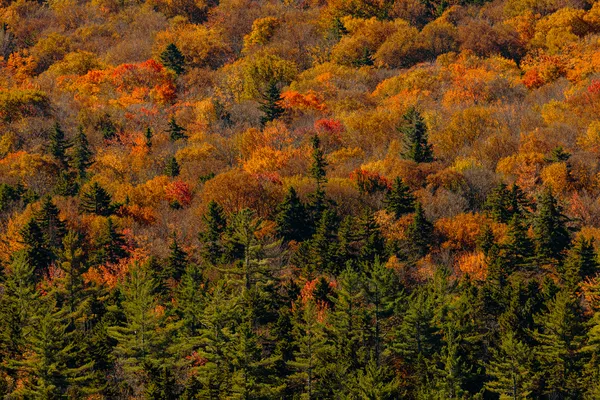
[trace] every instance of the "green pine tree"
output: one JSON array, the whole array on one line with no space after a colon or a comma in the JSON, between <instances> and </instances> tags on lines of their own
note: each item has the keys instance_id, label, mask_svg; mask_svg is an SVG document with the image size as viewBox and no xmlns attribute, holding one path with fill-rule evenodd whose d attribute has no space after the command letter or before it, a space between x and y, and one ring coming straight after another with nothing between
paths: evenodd
<instances>
[{"instance_id":1,"label":"green pine tree","mask_svg":"<svg viewBox=\"0 0 600 400\"><path fill-rule=\"evenodd\" d=\"M160 55L159 59L164 66L170 69L179 75L185 72L185 58L179 49L174 43L170 43Z\"/></svg>"},{"instance_id":2,"label":"green pine tree","mask_svg":"<svg viewBox=\"0 0 600 400\"><path fill-rule=\"evenodd\" d=\"M570 243L570 234L566 225L567 219L562 213L562 209L558 204L550 189L546 189L540 197L538 203L537 210L537 214L534 219L533 224L535 239L536 254L539 259L548 261L555 260L561 260L563 256L563 252Z\"/></svg>"},{"instance_id":3,"label":"green pine tree","mask_svg":"<svg viewBox=\"0 0 600 400\"><path fill-rule=\"evenodd\" d=\"M62 246L62 241L66 233L66 226L64 221L60 218L58 209L50 196L45 196L42 201L40 209L33 215L43 234L46 245L56 254Z\"/></svg>"},{"instance_id":4,"label":"green pine tree","mask_svg":"<svg viewBox=\"0 0 600 400\"><path fill-rule=\"evenodd\" d=\"M144 134L145 142L146 147L149 149L152 147L152 143L153 133L151 128L149 127L148 126Z\"/></svg>"},{"instance_id":5,"label":"green pine tree","mask_svg":"<svg viewBox=\"0 0 600 400\"><path fill-rule=\"evenodd\" d=\"M199 237L200 240L203 245L202 252L203 258L214 265L223 257L224 252L223 235L227 226L227 220L223 209L218 203L213 200L210 200L206 214L202 218L205 226L204 230L200 232Z\"/></svg>"},{"instance_id":6,"label":"green pine tree","mask_svg":"<svg viewBox=\"0 0 600 400\"><path fill-rule=\"evenodd\" d=\"M260 120L262 126L281 117L285 111L280 104L281 100L282 100L281 96L280 91L275 81L270 81L268 85L264 94L262 94L262 100L259 109L264 113Z\"/></svg>"},{"instance_id":7,"label":"green pine tree","mask_svg":"<svg viewBox=\"0 0 600 400\"><path fill-rule=\"evenodd\" d=\"M71 147L71 146L65 138L65 134L58 123L55 124L49 136L49 145L48 150L50 154L59 164L63 168L67 168L69 160L67 154L67 149Z\"/></svg>"},{"instance_id":8,"label":"green pine tree","mask_svg":"<svg viewBox=\"0 0 600 400\"><path fill-rule=\"evenodd\" d=\"M404 124L397 130L404 135L403 136L404 149L402 154L404 158L420 163L433 161L433 152L432 147L428 142L427 127L419 111L414 107L410 107L403 116Z\"/></svg>"},{"instance_id":9,"label":"green pine tree","mask_svg":"<svg viewBox=\"0 0 600 400\"><path fill-rule=\"evenodd\" d=\"M534 245L527 233L527 229L521 222L521 218L516 215L514 215L509 223L507 236L508 238L506 245L506 252L507 260L515 267L522 267L529 264L534 252Z\"/></svg>"},{"instance_id":10,"label":"green pine tree","mask_svg":"<svg viewBox=\"0 0 600 400\"><path fill-rule=\"evenodd\" d=\"M88 141L87 136L84 131L82 126L79 127L78 135L74 139L74 144L72 153L71 158L71 167L76 171L80 178L84 178L86 174L87 169L92 165L93 154Z\"/></svg>"},{"instance_id":11,"label":"green pine tree","mask_svg":"<svg viewBox=\"0 0 600 400\"><path fill-rule=\"evenodd\" d=\"M410 255L416 258L421 258L427 254L432 245L433 239L433 227L432 223L428 221L424 214L421 204L417 202L415 208L415 213L413 219L406 232Z\"/></svg>"},{"instance_id":12,"label":"green pine tree","mask_svg":"<svg viewBox=\"0 0 600 400\"><path fill-rule=\"evenodd\" d=\"M126 248L126 242L124 236L118 232L111 217L107 218L105 226L96 239L95 244L95 252L92 258L92 264L99 265L109 263L113 264L118 262L122 258L127 257L129 253Z\"/></svg>"},{"instance_id":13,"label":"green pine tree","mask_svg":"<svg viewBox=\"0 0 600 400\"><path fill-rule=\"evenodd\" d=\"M169 121L167 130L166 131L169 135L170 141L174 142L181 139L186 139L187 135L185 134L186 130L185 128L179 125L176 121L174 116L172 116Z\"/></svg>"},{"instance_id":14,"label":"green pine tree","mask_svg":"<svg viewBox=\"0 0 600 400\"><path fill-rule=\"evenodd\" d=\"M390 190L387 191L385 195L386 209L390 212L397 218L414 211L415 203L415 198L407 185L403 181L401 177L397 177L394 182Z\"/></svg>"},{"instance_id":15,"label":"green pine tree","mask_svg":"<svg viewBox=\"0 0 600 400\"><path fill-rule=\"evenodd\" d=\"M578 286L583 280L596 274L598 269L598 262L593 239L588 240L581 236L568 251L564 264L559 266L558 270L565 285L573 291L577 290Z\"/></svg>"},{"instance_id":16,"label":"green pine tree","mask_svg":"<svg viewBox=\"0 0 600 400\"><path fill-rule=\"evenodd\" d=\"M326 198L323 186L327 181L326 174L326 168L328 164L325 158L323 150L321 149L319 135L314 135L311 140L312 148L312 163L309 170L310 175L316 181L316 187L315 191L311 196L310 209L312 216L313 224L316 226L319 222L326 207Z\"/></svg>"},{"instance_id":17,"label":"green pine tree","mask_svg":"<svg viewBox=\"0 0 600 400\"><path fill-rule=\"evenodd\" d=\"M169 177L173 178L179 176L180 172L180 166L175 157L173 156L172 156L168 158L165 168L165 174Z\"/></svg>"},{"instance_id":18,"label":"green pine tree","mask_svg":"<svg viewBox=\"0 0 600 400\"><path fill-rule=\"evenodd\" d=\"M377 257L385 258L385 240L382 234L379 226L375 220L373 212L369 209L367 209L359 224L359 228L357 233L357 237L360 241L359 261L365 263L373 263Z\"/></svg>"},{"instance_id":19,"label":"green pine tree","mask_svg":"<svg viewBox=\"0 0 600 400\"><path fill-rule=\"evenodd\" d=\"M81 212L94 214L102 216L110 216L115 212L116 205L112 203L112 198L108 192L96 182L95 182L85 190L81 195L79 208Z\"/></svg>"},{"instance_id":20,"label":"green pine tree","mask_svg":"<svg viewBox=\"0 0 600 400\"><path fill-rule=\"evenodd\" d=\"M166 261L165 268L165 276L172 279L179 280L186 270L188 263L188 256L186 252L181 248L177 240L175 232L173 232L171 242L169 246L170 253Z\"/></svg>"},{"instance_id":21,"label":"green pine tree","mask_svg":"<svg viewBox=\"0 0 600 400\"><path fill-rule=\"evenodd\" d=\"M36 276L40 277L45 274L53 259L53 253L48 247L42 230L36 220L32 217L20 231L22 242L25 247L24 251L27 258L28 263L34 267Z\"/></svg>"},{"instance_id":22,"label":"green pine tree","mask_svg":"<svg viewBox=\"0 0 600 400\"><path fill-rule=\"evenodd\" d=\"M511 193L506 184L500 183L497 187L493 189L487 198L484 207L489 213L490 215L496 222L507 223L511 220L512 216L511 207Z\"/></svg>"},{"instance_id":23,"label":"green pine tree","mask_svg":"<svg viewBox=\"0 0 600 400\"><path fill-rule=\"evenodd\" d=\"M283 201L278 205L276 218L277 228L276 227L278 235L288 242L293 240L299 242L305 240L309 232L307 224L308 216L304 205L298 196L294 188L291 186Z\"/></svg>"},{"instance_id":24,"label":"green pine tree","mask_svg":"<svg viewBox=\"0 0 600 400\"><path fill-rule=\"evenodd\" d=\"M102 116L98 122L97 127L101 133L104 140L110 141L116 139L118 131L117 128L112 121L110 115L107 113Z\"/></svg>"}]
</instances>

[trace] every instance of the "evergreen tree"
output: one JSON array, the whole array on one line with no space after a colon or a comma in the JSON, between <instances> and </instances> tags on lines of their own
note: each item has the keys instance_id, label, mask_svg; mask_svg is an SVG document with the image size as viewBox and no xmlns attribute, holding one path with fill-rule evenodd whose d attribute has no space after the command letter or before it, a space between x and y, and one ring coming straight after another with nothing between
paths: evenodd
<instances>
[{"instance_id":1,"label":"evergreen tree","mask_svg":"<svg viewBox=\"0 0 600 400\"><path fill-rule=\"evenodd\" d=\"M381 366L371 360L363 370L359 371L357 379L357 392L361 399L392 400L400 398L400 382L394 375L391 369L387 366Z\"/></svg>"},{"instance_id":2,"label":"evergreen tree","mask_svg":"<svg viewBox=\"0 0 600 400\"><path fill-rule=\"evenodd\" d=\"M52 201L51 196L45 196L42 201L40 209L35 213L34 217L39 227L43 234L44 240L49 249L51 249L56 254L62 246L62 241L66 233L66 229L65 222L60 218L58 209Z\"/></svg>"},{"instance_id":3,"label":"evergreen tree","mask_svg":"<svg viewBox=\"0 0 600 400\"><path fill-rule=\"evenodd\" d=\"M151 128L149 127L147 127L145 133L144 132L145 144L148 149L149 149L152 147L152 143L153 133Z\"/></svg>"},{"instance_id":4,"label":"evergreen tree","mask_svg":"<svg viewBox=\"0 0 600 400\"><path fill-rule=\"evenodd\" d=\"M309 171L311 176L315 179L316 185L316 191L312 194L310 207L312 215L313 224L317 226L326 207L325 193L322 185L327 182L326 175L326 168L328 164L325 158L324 153L320 146L320 140L318 135L314 135L311 140L313 152L312 153L312 163Z\"/></svg>"},{"instance_id":5,"label":"evergreen tree","mask_svg":"<svg viewBox=\"0 0 600 400\"><path fill-rule=\"evenodd\" d=\"M200 336L200 332L202 328L202 321L204 310L208 300L207 286L207 282L204 278L200 269L196 264L188 264L177 289L176 296L177 301L176 306L176 311L180 316L182 324L182 333L187 338L192 338Z\"/></svg>"},{"instance_id":6,"label":"evergreen tree","mask_svg":"<svg viewBox=\"0 0 600 400\"><path fill-rule=\"evenodd\" d=\"M33 218L27 222L20 232L25 249L24 249L27 262L34 267L36 276L41 277L47 270L53 259L53 255L51 251L47 246L44 233L34 218Z\"/></svg>"},{"instance_id":7,"label":"evergreen tree","mask_svg":"<svg viewBox=\"0 0 600 400\"><path fill-rule=\"evenodd\" d=\"M71 166L78 174L80 178L85 177L86 171L92 164L93 153L90 148L88 140L82 126L79 127L78 135L75 137L73 151L71 157Z\"/></svg>"},{"instance_id":8,"label":"evergreen tree","mask_svg":"<svg viewBox=\"0 0 600 400\"><path fill-rule=\"evenodd\" d=\"M497 222L507 223L512 219L511 200L511 193L506 184L501 183L495 188L494 188L487 198L484 208L488 211L491 217Z\"/></svg>"},{"instance_id":9,"label":"evergreen tree","mask_svg":"<svg viewBox=\"0 0 600 400\"><path fill-rule=\"evenodd\" d=\"M539 324L540 329L533 332L533 336L537 343L536 350L536 357L543 380L542 392L552 398L580 398L582 388L577 383L577 377L580 376L582 365L581 350L583 342L581 319L581 311L575 297L570 293L564 290L557 293L554 299L549 302L547 312L538 316L535 321Z\"/></svg>"},{"instance_id":10,"label":"evergreen tree","mask_svg":"<svg viewBox=\"0 0 600 400\"><path fill-rule=\"evenodd\" d=\"M336 259L337 252L336 243L337 216L333 211L328 209L323 212L321 219L318 224L315 233L308 243L310 258L310 267L312 271L329 272L337 270Z\"/></svg>"},{"instance_id":11,"label":"evergreen tree","mask_svg":"<svg viewBox=\"0 0 600 400\"><path fill-rule=\"evenodd\" d=\"M309 232L307 224L308 216L304 205L298 196L294 188L291 186L283 201L278 205L276 218L277 228L277 234L285 240L289 242L293 240L299 242L307 238Z\"/></svg>"},{"instance_id":12,"label":"evergreen tree","mask_svg":"<svg viewBox=\"0 0 600 400\"><path fill-rule=\"evenodd\" d=\"M169 121L167 130L166 131L169 135L170 141L174 142L180 139L186 139L187 135L185 134L186 130L185 128L179 125L176 121L174 116L172 116Z\"/></svg>"},{"instance_id":13,"label":"evergreen tree","mask_svg":"<svg viewBox=\"0 0 600 400\"><path fill-rule=\"evenodd\" d=\"M109 114L104 114L97 124L97 128L99 129L102 134L102 136L105 140L109 141L117 138L117 128L112 121Z\"/></svg>"},{"instance_id":14,"label":"evergreen tree","mask_svg":"<svg viewBox=\"0 0 600 400\"><path fill-rule=\"evenodd\" d=\"M403 134L404 149L402 154L404 158L420 163L433 161L433 152L432 147L428 142L427 128L421 115L417 109L411 106L403 116L404 125L399 128L399 132Z\"/></svg>"},{"instance_id":15,"label":"evergreen tree","mask_svg":"<svg viewBox=\"0 0 600 400\"><path fill-rule=\"evenodd\" d=\"M406 232L410 254L417 258L421 258L427 254L432 244L433 238L433 227L432 223L428 221L424 214L421 204L417 202L415 208L415 214L411 223L408 227Z\"/></svg>"},{"instance_id":16,"label":"evergreen tree","mask_svg":"<svg viewBox=\"0 0 600 400\"><path fill-rule=\"evenodd\" d=\"M567 219L562 213L562 209L558 204L550 189L546 189L540 197L538 202L537 213L533 222L533 226L535 237L536 254L540 260L561 260L563 252L570 242L570 235L566 225Z\"/></svg>"},{"instance_id":17,"label":"evergreen tree","mask_svg":"<svg viewBox=\"0 0 600 400\"><path fill-rule=\"evenodd\" d=\"M511 330L502 336L500 343L497 349L492 349L492 357L487 368L487 372L491 379L485 386L487 390L498 394L503 398L518 400L530 398L536 377L532 367L531 350L526 344L518 340Z\"/></svg>"},{"instance_id":18,"label":"evergreen tree","mask_svg":"<svg viewBox=\"0 0 600 400\"><path fill-rule=\"evenodd\" d=\"M559 270L563 281L570 290L575 291L580 283L586 278L595 275L598 269L598 262L594 247L593 239L588 240L581 236L570 249L565 260L564 265L559 266Z\"/></svg>"},{"instance_id":19,"label":"evergreen tree","mask_svg":"<svg viewBox=\"0 0 600 400\"><path fill-rule=\"evenodd\" d=\"M359 261L366 263L373 263L377 257L381 256L383 259L385 250L385 240L371 210L367 209L363 217L360 222L359 228L357 235L361 242L361 246L359 254Z\"/></svg>"},{"instance_id":20,"label":"evergreen tree","mask_svg":"<svg viewBox=\"0 0 600 400\"><path fill-rule=\"evenodd\" d=\"M178 75L179 75L185 72L185 58L179 49L174 43L170 43L160 55L160 60L163 65L173 71Z\"/></svg>"},{"instance_id":21,"label":"evergreen tree","mask_svg":"<svg viewBox=\"0 0 600 400\"><path fill-rule=\"evenodd\" d=\"M203 218L205 229L199 233L199 239L203 245L202 254L205 260L209 261L212 264L216 264L221 258L224 252L224 248L222 238L227 226L227 221L223 209L218 203L213 200L210 200L207 211Z\"/></svg>"},{"instance_id":22,"label":"evergreen tree","mask_svg":"<svg viewBox=\"0 0 600 400\"><path fill-rule=\"evenodd\" d=\"M267 87L265 92L262 96L261 104L259 108L264 114L260 120L262 126L281 117L285 110L280 104L281 100L282 100L279 88L277 87L277 83L274 81L270 81Z\"/></svg>"},{"instance_id":23,"label":"evergreen tree","mask_svg":"<svg viewBox=\"0 0 600 400\"><path fill-rule=\"evenodd\" d=\"M179 176L180 172L180 167L175 157L174 158L173 156L168 158L165 168L165 174L169 177L173 178Z\"/></svg>"},{"instance_id":24,"label":"evergreen tree","mask_svg":"<svg viewBox=\"0 0 600 400\"><path fill-rule=\"evenodd\" d=\"M506 246L507 260L515 267L524 266L529 263L534 251L534 246L527 234L527 228L521 224L521 219L515 214L510 221L508 228L508 234L507 232L508 240Z\"/></svg>"},{"instance_id":25,"label":"evergreen tree","mask_svg":"<svg viewBox=\"0 0 600 400\"><path fill-rule=\"evenodd\" d=\"M112 203L112 199L109 193L96 182L94 182L88 189L81 194L79 208L81 212L89 213L104 216L109 216L114 213L116 206Z\"/></svg>"},{"instance_id":26,"label":"evergreen tree","mask_svg":"<svg viewBox=\"0 0 600 400\"><path fill-rule=\"evenodd\" d=\"M79 189L79 187L75 180L76 180L76 175L71 171L63 170L59 172L54 189L54 194L67 197L76 195Z\"/></svg>"},{"instance_id":27,"label":"evergreen tree","mask_svg":"<svg viewBox=\"0 0 600 400\"><path fill-rule=\"evenodd\" d=\"M83 311L79 308L84 301L85 293L85 289L82 275L86 270L84 249L82 247L82 239L79 234L73 231L69 231L63 239L63 250L60 257L58 265L63 274L60 280L63 285L57 288L58 296L66 311L72 325L74 321Z\"/></svg>"},{"instance_id":28,"label":"evergreen tree","mask_svg":"<svg viewBox=\"0 0 600 400\"><path fill-rule=\"evenodd\" d=\"M96 250L92 262L95 265L99 265L107 263L117 263L122 258L126 257L130 254L126 249L126 242L123 235L117 231L111 218L107 218L104 228L100 233L95 242L95 246Z\"/></svg>"},{"instance_id":29,"label":"evergreen tree","mask_svg":"<svg viewBox=\"0 0 600 400\"><path fill-rule=\"evenodd\" d=\"M493 231L489 225L485 225L480 233L477 238L477 245L479 249L483 252L486 257L494 244L495 246L495 237Z\"/></svg>"},{"instance_id":30,"label":"evergreen tree","mask_svg":"<svg viewBox=\"0 0 600 400\"><path fill-rule=\"evenodd\" d=\"M415 197L410 191L409 187L403 182L402 178L397 177L394 182L390 190L386 192L385 198L387 210L395 215L396 218L400 218L402 215L410 213L414 211Z\"/></svg>"},{"instance_id":31,"label":"evergreen tree","mask_svg":"<svg viewBox=\"0 0 600 400\"><path fill-rule=\"evenodd\" d=\"M177 240L176 234L173 231L171 242L169 246L170 253L166 261L165 269L165 273L166 277L172 278L178 281L186 270L188 262L187 259L187 254L180 246Z\"/></svg>"},{"instance_id":32,"label":"evergreen tree","mask_svg":"<svg viewBox=\"0 0 600 400\"><path fill-rule=\"evenodd\" d=\"M55 123L49 137L49 146L48 150L51 156L57 160L62 168L67 168L68 164L67 149L71 146L65 138L65 134L58 123Z\"/></svg>"}]
</instances>

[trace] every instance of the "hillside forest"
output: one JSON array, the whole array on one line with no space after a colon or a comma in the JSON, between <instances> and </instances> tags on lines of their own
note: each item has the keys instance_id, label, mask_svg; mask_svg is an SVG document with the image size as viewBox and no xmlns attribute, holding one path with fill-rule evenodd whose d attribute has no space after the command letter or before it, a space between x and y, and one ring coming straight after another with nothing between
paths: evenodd
<instances>
[{"instance_id":1,"label":"hillside forest","mask_svg":"<svg viewBox=\"0 0 600 400\"><path fill-rule=\"evenodd\" d=\"M6 399L341 399L600 399L600 1L579 0L0 0L0 397Z\"/></svg>"}]
</instances>

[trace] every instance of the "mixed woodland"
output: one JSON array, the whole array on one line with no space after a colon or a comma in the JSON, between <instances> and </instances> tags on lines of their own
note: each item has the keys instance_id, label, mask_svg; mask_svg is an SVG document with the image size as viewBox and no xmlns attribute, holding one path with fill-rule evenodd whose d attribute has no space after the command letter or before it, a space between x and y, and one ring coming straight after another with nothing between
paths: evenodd
<instances>
[{"instance_id":1,"label":"mixed woodland","mask_svg":"<svg viewBox=\"0 0 600 400\"><path fill-rule=\"evenodd\" d=\"M0 0L0 397L7 399L559 399L599 399L600 387L600 1L577 0Z\"/></svg>"}]
</instances>

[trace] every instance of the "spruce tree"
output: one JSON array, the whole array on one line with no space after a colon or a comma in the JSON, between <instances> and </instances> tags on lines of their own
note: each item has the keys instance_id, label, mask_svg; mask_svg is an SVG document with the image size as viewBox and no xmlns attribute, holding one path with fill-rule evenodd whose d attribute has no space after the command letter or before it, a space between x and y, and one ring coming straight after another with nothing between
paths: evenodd
<instances>
[{"instance_id":1,"label":"spruce tree","mask_svg":"<svg viewBox=\"0 0 600 400\"><path fill-rule=\"evenodd\" d=\"M58 266L64 275L58 280L63 284L56 289L61 303L63 304L71 323L82 314L82 305L86 297L84 281L82 275L86 270L85 257L85 253L82 247L83 245L81 236L77 232L69 231L65 236L63 240L63 250L60 256Z\"/></svg>"},{"instance_id":2,"label":"spruce tree","mask_svg":"<svg viewBox=\"0 0 600 400\"><path fill-rule=\"evenodd\" d=\"M100 265L105 263L109 263L113 264L118 262L122 258L126 257L130 254L126 249L126 242L123 235L117 231L112 219L110 217L106 219L106 223L103 229L100 233L95 242L95 246L96 250L92 259L92 263L96 265Z\"/></svg>"},{"instance_id":3,"label":"spruce tree","mask_svg":"<svg viewBox=\"0 0 600 400\"><path fill-rule=\"evenodd\" d=\"M180 172L180 167L175 157L174 158L173 156L168 158L165 168L165 174L169 177L173 178L179 176Z\"/></svg>"},{"instance_id":4,"label":"spruce tree","mask_svg":"<svg viewBox=\"0 0 600 400\"><path fill-rule=\"evenodd\" d=\"M404 149L402 154L404 158L420 163L433 161L433 152L432 147L428 142L427 127L419 111L414 107L410 107L403 116L404 124L397 130L404 135L403 136Z\"/></svg>"},{"instance_id":5,"label":"spruce tree","mask_svg":"<svg viewBox=\"0 0 600 400\"><path fill-rule=\"evenodd\" d=\"M527 228L521 223L521 219L515 214L510 221L508 228L506 250L507 260L511 263L513 267L522 267L528 265L531 261L534 251L534 246L527 233Z\"/></svg>"},{"instance_id":6,"label":"spruce tree","mask_svg":"<svg viewBox=\"0 0 600 400\"><path fill-rule=\"evenodd\" d=\"M62 246L62 241L66 233L66 226L64 221L60 218L58 209L50 196L45 196L42 201L40 209L33 215L43 234L46 245L56 254Z\"/></svg>"},{"instance_id":7,"label":"spruce tree","mask_svg":"<svg viewBox=\"0 0 600 400\"><path fill-rule=\"evenodd\" d=\"M281 96L280 91L275 81L270 81L268 85L264 94L262 94L262 99L261 104L259 108L264 114L260 120L262 126L281 117L285 110L281 107L280 103L282 99Z\"/></svg>"},{"instance_id":8,"label":"spruce tree","mask_svg":"<svg viewBox=\"0 0 600 400\"><path fill-rule=\"evenodd\" d=\"M148 126L144 134L145 144L148 149L149 149L152 147L152 143L153 133L151 128L149 127Z\"/></svg>"},{"instance_id":9,"label":"spruce tree","mask_svg":"<svg viewBox=\"0 0 600 400\"><path fill-rule=\"evenodd\" d=\"M186 130L185 128L179 125L176 121L174 116L172 116L169 121L168 126L166 131L169 135L170 141L174 142L180 139L184 139L188 136L185 134Z\"/></svg>"},{"instance_id":10,"label":"spruce tree","mask_svg":"<svg viewBox=\"0 0 600 400\"><path fill-rule=\"evenodd\" d=\"M44 233L34 218L33 218L27 222L20 232L24 246L25 255L29 264L30 264L34 267L36 276L39 277L43 276L46 272L52 261L53 257L52 251L48 247L44 235Z\"/></svg>"},{"instance_id":11,"label":"spruce tree","mask_svg":"<svg viewBox=\"0 0 600 400\"><path fill-rule=\"evenodd\" d=\"M540 197L537 206L537 214L534 219L533 224L535 239L536 254L539 259L544 261L561 260L563 256L563 252L570 243L570 235L566 225L567 219L562 213L562 209L558 204L550 189L546 189Z\"/></svg>"},{"instance_id":12,"label":"spruce tree","mask_svg":"<svg viewBox=\"0 0 600 400\"><path fill-rule=\"evenodd\" d=\"M67 149L71 146L65 138L65 134L58 123L55 123L49 137L49 145L48 150L51 156L58 161L59 165L63 168L67 168L69 160L67 154Z\"/></svg>"},{"instance_id":13,"label":"spruce tree","mask_svg":"<svg viewBox=\"0 0 600 400\"><path fill-rule=\"evenodd\" d=\"M93 154L90 148L88 140L82 126L80 126L78 133L74 140L74 145L71 157L71 166L77 173L80 178L84 178L86 174L86 170L92 165Z\"/></svg>"},{"instance_id":14,"label":"spruce tree","mask_svg":"<svg viewBox=\"0 0 600 400\"><path fill-rule=\"evenodd\" d=\"M310 207L312 215L313 224L316 226L319 222L326 207L326 203L325 192L322 185L327 181L325 168L326 168L328 164L325 158L323 150L321 149L319 135L314 135L311 140L312 150L312 163L309 170L311 177L316 181L316 190L311 196L311 202Z\"/></svg>"},{"instance_id":15,"label":"spruce tree","mask_svg":"<svg viewBox=\"0 0 600 400\"><path fill-rule=\"evenodd\" d=\"M185 72L185 58L179 49L174 43L170 43L160 55L160 60L163 65L173 71L178 75L179 75Z\"/></svg>"},{"instance_id":16,"label":"spruce tree","mask_svg":"<svg viewBox=\"0 0 600 400\"><path fill-rule=\"evenodd\" d=\"M409 187L403 182L402 178L397 177L394 182L390 190L387 191L385 195L386 209L390 212L397 218L414 211L415 197L410 191Z\"/></svg>"},{"instance_id":17,"label":"spruce tree","mask_svg":"<svg viewBox=\"0 0 600 400\"><path fill-rule=\"evenodd\" d=\"M512 216L511 207L511 193L505 183L501 183L495 188L494 188L488 196L484 207L495 221L505 223L509 222Z\"/></svg>"},{"instance_id":18,"label":"spruce tree","mask_svg":"<svg viewBox=\"0 0 600 400\"><path fill-rule=\"evenodd\" d=\"M530 398L531 392L534 386L536 377L531 357L531 350L528 345L517 339L511 330L502 336L498 348L491 350L492 357L486 369L487 373L492 379L484 385L491 392L499 394L503 398L518 400Z\"/></svg>"},{"instance_id":19,"label":"spruce tree","mask_svg":"<svg viewBox=\"0 0 600 400\"><path fill-rule=\"evenodd\" d=\"M206 214L202 218L205 226L204 230L199 233L199 238L203 246L202 253L204 259L214 265L220 260L224 252L224 246L222 238L224 232L227 226L227 220L223 209L218 203L213 200L210 200Z\"/></svg>"},{"instance_id":20,"label":"spruce tree","mask_svg":"<svg viewBox=\"0 0 600 400\"><path fill-rule=\"evenodd\" d=\"M576 290L578 286L583 280L596 274L598 270L598 265L597 256L595 252L593 240L588 240L581 236L568 251L567 256L563 265L559 266L559 270L563 282L572 290Z\"/></svg>"},{"instance_id":21,"label":"spruce tree","mask_svg":"<svg viewBox=\"0 0 600 400\"><path fill-rule=\"evenodd\" d=\"M382 234L379 226L375 220L373 212L369 209L367 209L360 221L357 237L360 241L359 261L365 263L373 263L377 257L385 258L385 240Z\"/></svg>"},{"instance_id":22,"label":"spruce tree","mask_svg":"<svg viewBox=\"0 0 600 400\"><path fill-rule=\"evenodd\" d=\"M177 301L175 310L178 314L182 323L182 333L185 337L194 338L199 336L202 328L202 321L204 310L208 300L207 282L200 269L196 264L188 264L177 289L176 296Z\"/></svg>"},{"instance_id":23,"label":"spruce tree","mask_svg":"<svg viewBox=\"0 0 600 400\"><path fill-rule=\"evenodd\" d=\"M406 233L409 249L412 255L417 258L420 258L426 255L431 247L433 239L433 227L432 223L428 221L424 214L421 204L417 201L415 208L415 213L412 222L408 227Z\"/></svg>"},{"instance_id":24,"label":"spruce tree","mask_svg":"<svg viewBox=\"0 0 600 400\"><path fill-rule=\"evenodd\" d=\"M115 210L115 206L112 202L112 198L108 192L95 181L88 189L81 194L79 208L81 212L89 213L104 216L109 216L113 214Z\"/></svg>"},{"instance_id":25,"label":"spruce tree","mask_svg":"<svg viewBox=\"0 0 600 400\"><path fill-rule=\"evenodd\" d=\"M277 234L288 242L293 240L299 242L305 240L309 232L307 224L308 216L304 205L298 196L294 188L291 186L283 201L277 206L277 214L275 222L277 223Z\"/></svg>"},{"instance_id":26,"label":"spruce tree","mask_svg":"<svg viewBox=\"0 0 600 400\"><path fill-rule=\"evenodd\" d=\"M63 170L59 172L54 189L54 194L67 197L76 195L79 189L79 185L77 184L76 179L77 175L73 171Z\"/></svg>"},{"instance_id":27,"label":"spruce tree","mask_svg":"<svg viewBox=\"0 0 600 400\"><path fill-rule=\"evenodd\" d=\"M485 225L480 233L477 238L477 245L479 249L483 252L486 257L490 250L495 243L495 237L493 231L489 225Z\"/></svg>"},{"instance_id":28,"label":"spruce tree","mask_svg":"<svg viewBox=\"0 0 600 400\"><path fill-rule=\"evenodd\" d=\"M187 257L187 253L181 248L177 240L176 232L173 232L171 242L169 246L170 253L166 261L165 270L165 276L173 279L179 280L185 271L188 263Z\"/></svg>"},{"instance_id":29,"label":"spruce tree","mask_svg":"<svg viewBox=\"0 0 600 400\"><path fill-rule=\"evenodd\" d=\"M309 267L314 271L325 272L331 272L337 269L336 260L337 251L336 244L336 240L337 216L334 211L328 209L324 211L313 236L308 243L310 258L310 263Z\"/></svg>"}]
</instances>

